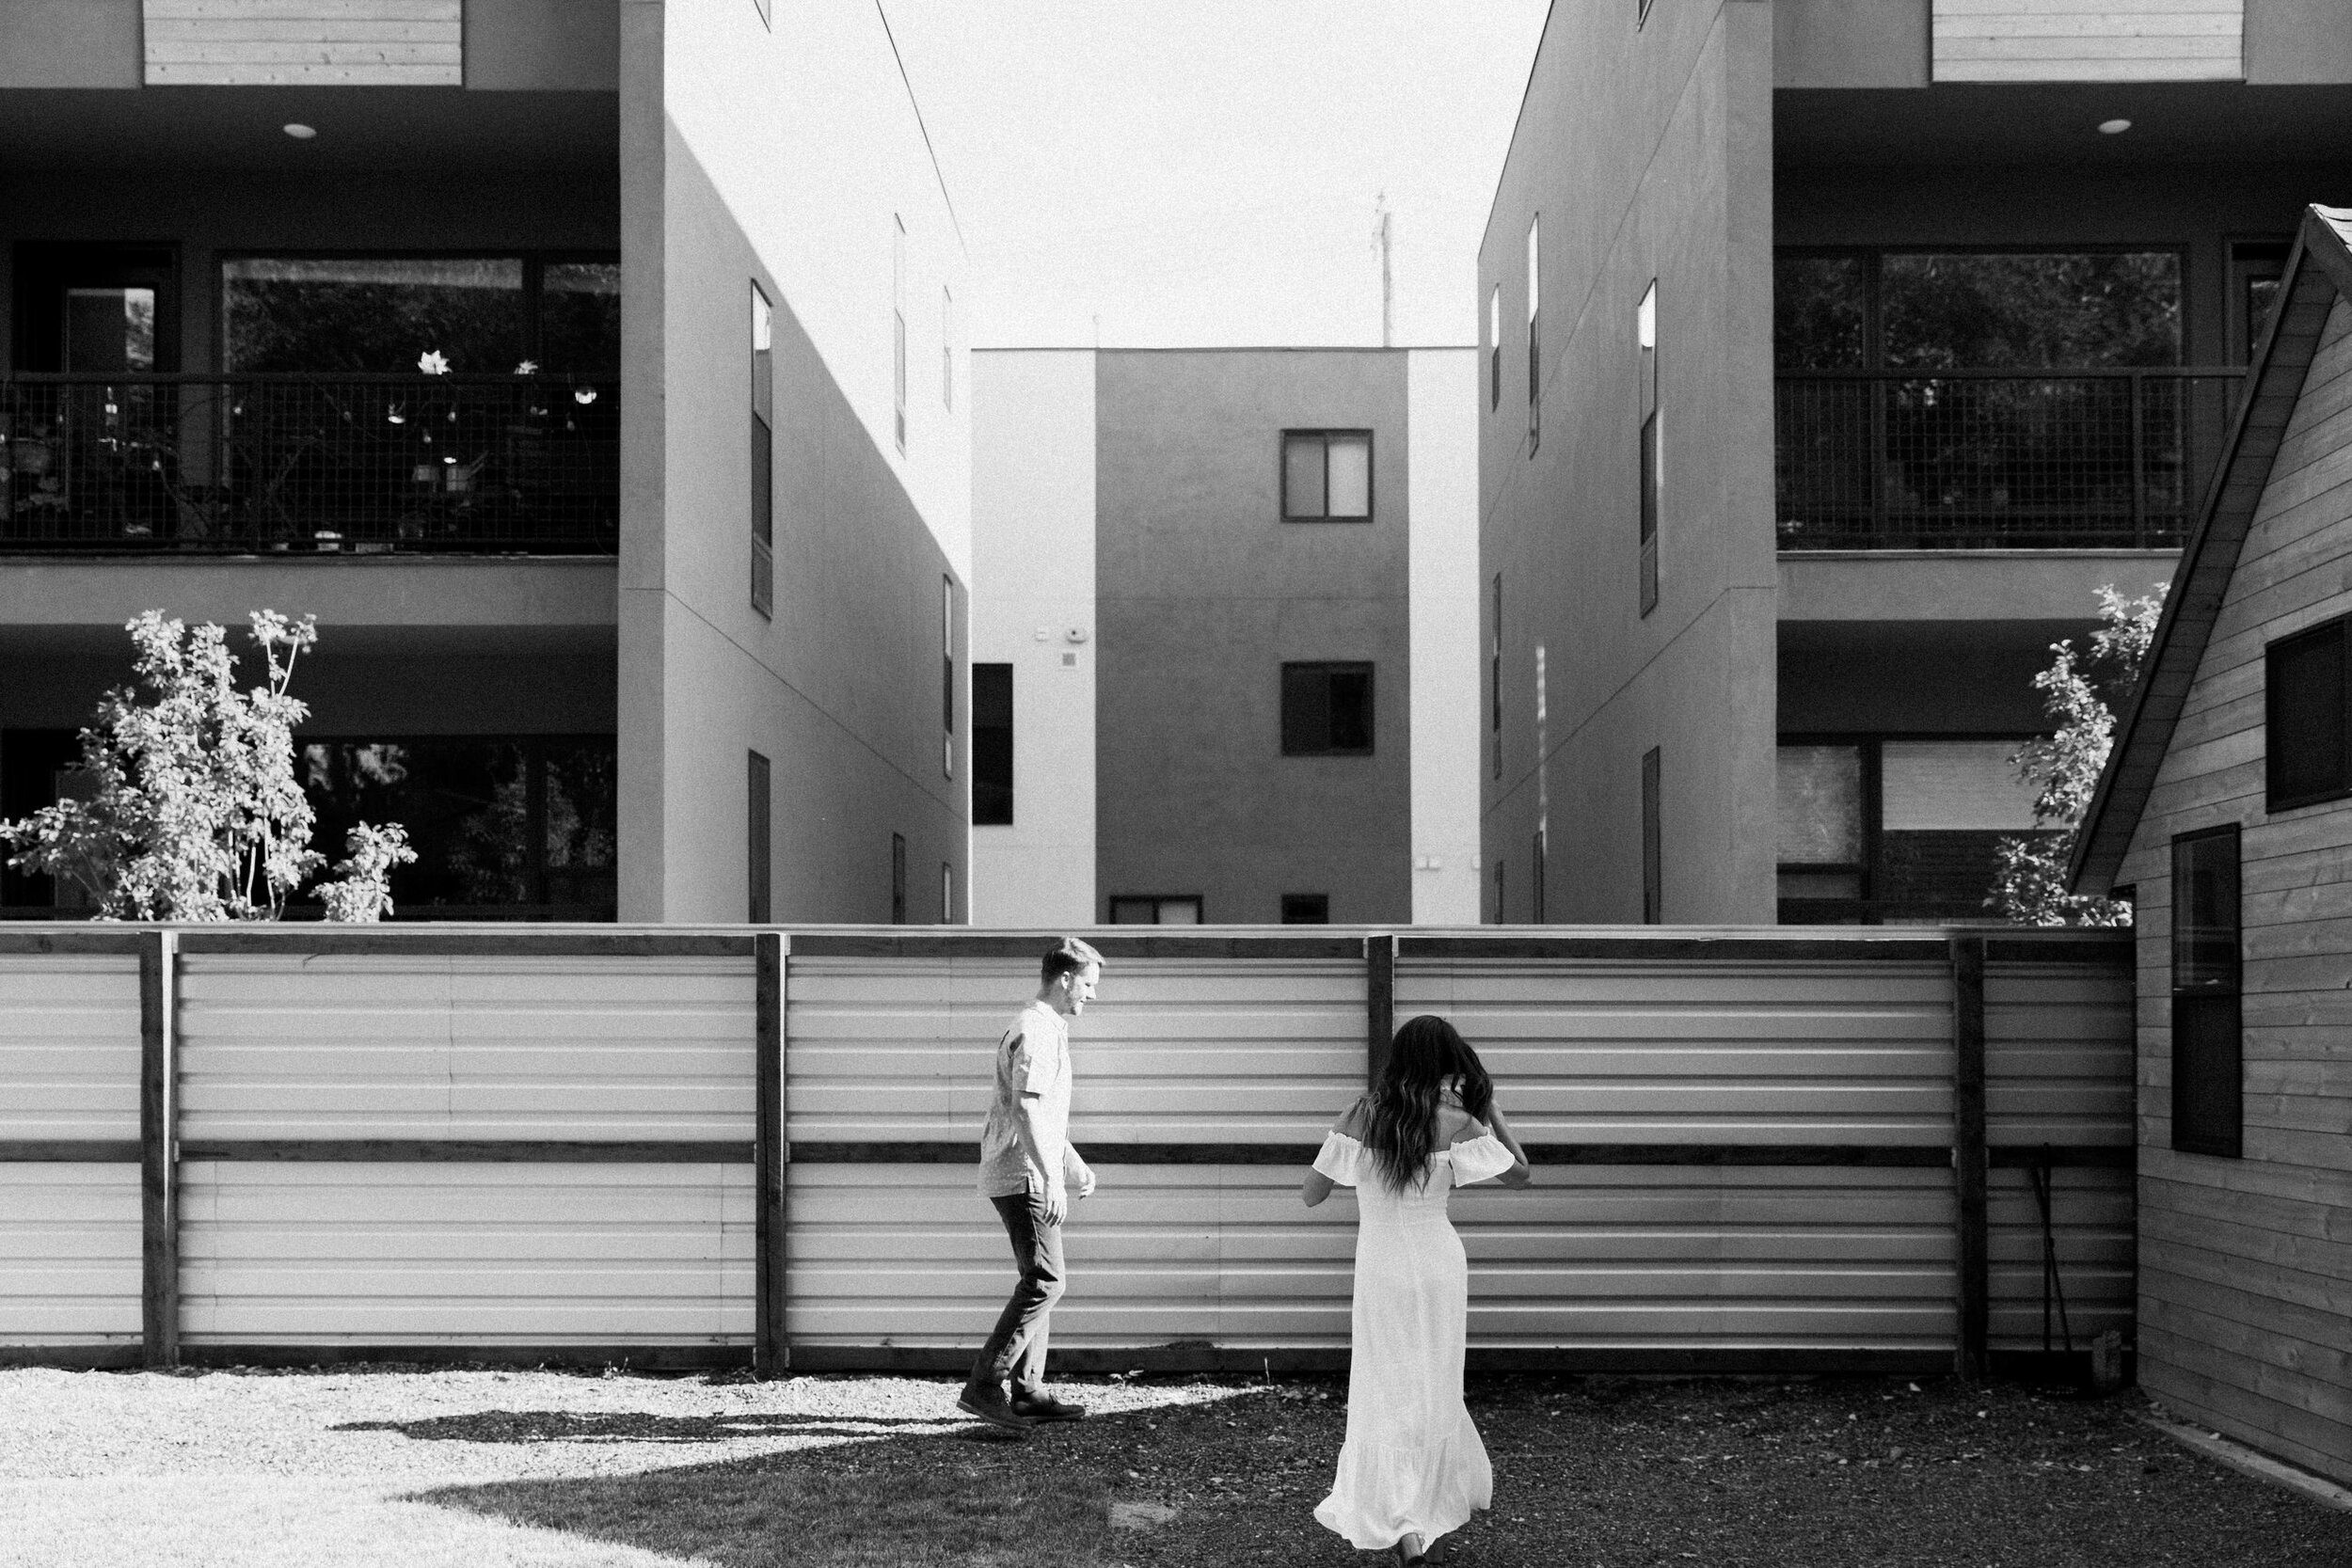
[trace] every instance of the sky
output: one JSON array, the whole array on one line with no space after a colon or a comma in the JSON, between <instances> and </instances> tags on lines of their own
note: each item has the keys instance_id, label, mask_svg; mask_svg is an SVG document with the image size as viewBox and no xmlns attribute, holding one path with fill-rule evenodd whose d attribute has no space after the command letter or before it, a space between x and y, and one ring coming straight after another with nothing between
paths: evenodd
<instances>
[{"instance_id":1,"label":"sky","mask_svg":"<svg viewBox=\"0 0 2352 1568\"><path fill-rule=\"evenodd\" d=\"M1549 0L882 0L970 254L974 346L1378 345L1382 341L1381 258L1375 237L1382 195L1391 216L1391 339L1400 347L1476 342L1475 254Z\"/></svg>"}]
</instances>

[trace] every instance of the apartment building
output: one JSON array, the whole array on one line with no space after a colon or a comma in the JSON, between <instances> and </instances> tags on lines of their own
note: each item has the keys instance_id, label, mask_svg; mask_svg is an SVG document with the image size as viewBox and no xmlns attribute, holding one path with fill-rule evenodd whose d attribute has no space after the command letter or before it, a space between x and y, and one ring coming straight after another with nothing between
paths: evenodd
<instances>
[{"instance_id":1,"label":"apartment building","mask_svg":"<svg viewBox=\"0 0 2352 1568\"><path fill-rule=\"evenodd\" d=\"M970 573L967 363L957 312L963 246L883 17L870 4L755 0L338 0L312 6L220 0L5 0L0 16L0 813L17 816L55 797L75 728L129 668L123 623L146 608L235 626L259 607L319 617L321 641L294 681L313 715L297 738L326 848L355 817L405 822L423 859L393 879L402 917L936 921L964 912L969 725L961 702ZM45 879L9 876L6 912L47 913L61 896Z\"/></svg>"},{"instance_id":2,"label":"apartment building","mask_svg":"<svg viewBox=\"0 0 2352 1568\"><path fill-rule=\"evenodd\" d=\"M1480 253L1482 638L1488 660L1482 811L1486 918L1518 921L1813 922L1981 918L1996 840L2034 825L2008 758L2048 722L2030 681L2055 641L2088 629L2102 584L2137 595L2167 580L2211 475L2303 207L2352 198L2352 21L2327 0L2208 0L2147 8L2063 0L1618 0L1552 8Z\"/></svg>"},{"instance_id":3,"label":"apartment building","mask_svg":"<svg viewBox=\"0 0 2352 1568\"><path fill-rule=\"evenodd\" d=\"M1474 357L1470 349L988 350L974 356L974 919L994 927L1082 924L1470 923L1476 920Z\"/></svg>"}]
</instances>

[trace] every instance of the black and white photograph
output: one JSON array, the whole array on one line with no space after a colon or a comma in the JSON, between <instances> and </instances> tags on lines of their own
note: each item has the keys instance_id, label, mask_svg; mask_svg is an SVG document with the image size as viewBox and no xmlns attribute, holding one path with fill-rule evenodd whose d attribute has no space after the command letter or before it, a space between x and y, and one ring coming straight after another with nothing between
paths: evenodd
<instances>
[{"instance_id":1,"label":"black and white photograph","mask_svg":"<svg viewBox=\"0 0 2352 1568\"><path fill-rule=\"evenodd\" d=\"M2352 1568L2352 0L0 0L0 1568Z\"/></svg>"}]
</instances>

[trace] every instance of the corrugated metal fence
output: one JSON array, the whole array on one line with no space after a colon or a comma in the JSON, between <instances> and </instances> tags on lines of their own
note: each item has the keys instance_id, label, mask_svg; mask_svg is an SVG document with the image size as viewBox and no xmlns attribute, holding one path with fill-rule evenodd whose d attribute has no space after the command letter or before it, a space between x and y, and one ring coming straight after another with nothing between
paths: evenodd
<instances>
[{"instance_id":1,"label":"corrugated metal fence","mask_svg":"<svg viewBox=\"0 0 2352 1568\"><path fill-rule=\"evenodd\" d=\"M1001 1233L972 1180L995 1037L1034 985L1043 935L948 931L18 927L0 930L0 1359L111 1363L480 1358L816 1368L962 1366L1001 1304L1012 1273ZM1103 1177L1068 1232L1073 1283L1055 1323L1062 1360L1105 1367L1328 1366L1345 1354L1354 1233L1349 1201L1302 1208L1297 1177L1403 1017L1438 1012L1479 1047L1540 1170L1533 1190L1469 1189L1454 1204L1472 1263L1472 1363L1617 1370L1931 1370L2009 1353L2082 1345L2132 1315L2132 1001L2129 942L2074 932L1337 932L1310 934L1090 934L1108 960L1102 999L1076 1025L1073 1138Z\"/></svg>"}]
</instances>

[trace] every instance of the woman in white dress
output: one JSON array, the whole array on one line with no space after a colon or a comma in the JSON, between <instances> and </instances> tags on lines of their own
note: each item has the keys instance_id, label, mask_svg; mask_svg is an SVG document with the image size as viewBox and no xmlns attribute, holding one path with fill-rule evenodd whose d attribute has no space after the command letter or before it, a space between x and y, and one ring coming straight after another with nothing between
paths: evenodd
<instances>
[{"instance_id":1,"label":"woman in white dress","mask_svg":"<svg viewBox=\"0 0 2352 1568\"><path fill-rule=\"evenodd\" d=\"M1533 1180L1526 1156L1493 1101L1491 1082L1470 1045L1442 1019L1423 1014L1398 1030L1378 1085L1348 1110L1327 1136L1301 1192L1307 1206L1321 1204L1336 1183L1358 1188L1359 1211L1346 1432L1332 1492L1315 1510L1316 1519L1361 1550L1393 1550L1400 1563L1421 1562L1428 1544L1491 1503L1492 1469L1462 1395L1468 1291L1466 1257L1446 1212L1451 1187L1493 1178L1518 1188Z\"/></svg>"}]
</instances>

